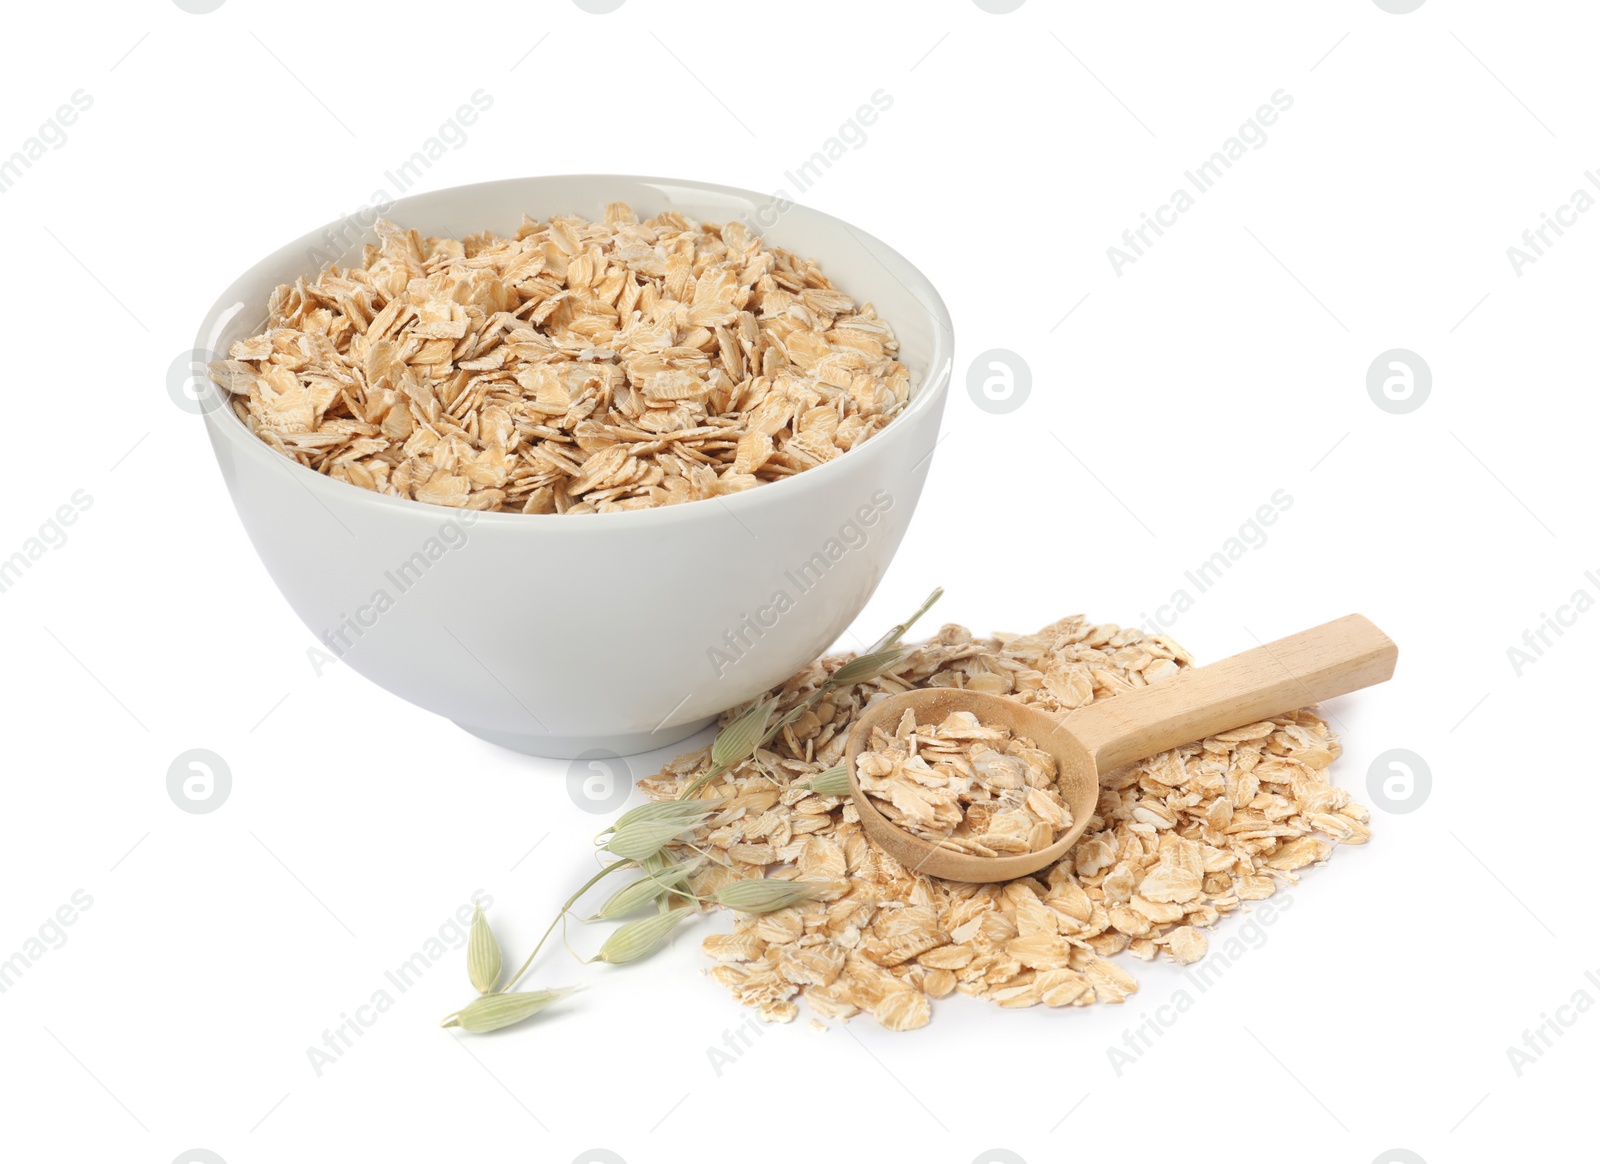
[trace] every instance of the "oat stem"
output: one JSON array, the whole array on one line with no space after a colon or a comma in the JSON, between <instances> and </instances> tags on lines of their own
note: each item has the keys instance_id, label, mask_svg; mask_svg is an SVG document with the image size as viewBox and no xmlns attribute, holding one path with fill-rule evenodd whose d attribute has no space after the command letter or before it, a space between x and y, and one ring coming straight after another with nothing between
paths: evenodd
<instances>
[{"instance_id":1,"label":"oat stem","mask_svg":"<svg viewBox=\"0 0 1600 1164\"><path fill-rule=\"evenodd\" d=\"M637 865L637 862L630 860L620 860L606 865L574 893L564 904L521 967L505 986L494 993L504 993L510 991L527 971L558 923L562 920L584 894L608 874L620 868Z\"/></svg>"},{"instance_id":2,"label":"oat stem","mask_svg":"<svg viewBox=\"0 0 1600 1164\"><path fill-rule=\"evenodd\" d=\"M915 613L903 623L895 627L863 654L872 654L892 646L902 638L911 628L943 595L943 587L936 587Z\"/></svg>"}]
</instances>

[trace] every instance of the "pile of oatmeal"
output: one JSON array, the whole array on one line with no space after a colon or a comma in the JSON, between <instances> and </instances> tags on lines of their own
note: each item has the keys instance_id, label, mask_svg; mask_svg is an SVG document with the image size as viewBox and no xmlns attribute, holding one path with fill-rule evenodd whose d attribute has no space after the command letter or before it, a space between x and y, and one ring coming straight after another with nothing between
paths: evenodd
<instances>
[{"instance_id":1,"label":"pile of oatmeal","mask_svg":"<svg viewBox=\"0 0 1600 1164\"><path fill-rule=\"evenodd\" d=\"M1004 695L1058 714L1170 677L1193 661L1169 638L1072 617L1030 634L979 639L953 624L916 650L899 669L877 681L836 691L752 758L700 794L731 799L687 840L681 855L708 854L714 864L695 877L694 890L707 895L725 881L762 875L821 883L825 890L801 905L760 916L736 915L732 932L707 936L704 951L719 962L711 976L769 1021L792 1021L802 998L815 1016L844 1019L864 1011L893 1031L920 1028L931 1019L931 1001L959 991L1011 1008L1121 1002L1138 988L1121 955L1191 964L1207 953L1206 928L1297 879L1295 871L1326 859L1336 843L1359 844L1369 839L1368 812L1326 779L1340 746L1322 719L1307 709L1210 737L1105 775L1095 818L1067 858L1031 877L979 886L912 874L866 840L852 801L814 794L799 785L842 761L848 731L869 701L916 687L961 687ZM673 797L706 763L703 750L682 757L641 784L652 797ZM851 657L822 658L778 688L780 710L791 706Z\"/></svg>"},{"instance_id":2,"label":"pile of oatmeal","mask_svg":"<svg viewBox=\"0 0 1600 1164\"><path fill-rule=\"evenodd\" d=\"M857 761L857 783L887 820L906 831L955 852L986 857L1037 852L1049 847L1072 823L1072 816L1056 785L1056 760L1025 737L1014 737L1006 727L984 724L970 711L953 712L938 724L919 724L913 711L907 708L892 735L876 727Z\"/></svg>"},{"instance_id":3,"label":"pile of oatmeal","mask_svg":"<svg viewBox=\"0 0 1600 1164\"><path fill-rule=\"evenodd\" d=\"M573 216L525 221L514 237L427 238L383 220L357 268L331 268L273 292L265 332L237 344L209 370L249 429L278 452L321 473L388 495L461 508L541 514L600 512L654 507L733 493L795 474L840 456L882 430L907 404L911 386L893 333L872 309L835 288L814 262L765 244L740 223L702 224L669 212L641 222L619 202L597 223Z\"/></svg>"}]
</instances>

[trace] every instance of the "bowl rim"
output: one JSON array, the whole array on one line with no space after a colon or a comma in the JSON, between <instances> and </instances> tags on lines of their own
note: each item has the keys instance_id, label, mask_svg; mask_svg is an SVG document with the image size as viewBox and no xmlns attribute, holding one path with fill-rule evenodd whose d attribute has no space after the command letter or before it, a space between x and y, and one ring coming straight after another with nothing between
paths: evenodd
<instances>
[{"instance_id":1,"label":"bowl rim","mask_svg":"<svg viewBox=\"0 0 1600 1164\"><path fill-rule=\"evenodd\" d=\"M204 375L200 411L210 432L258 464L285 464L305 488L331 491L329 499L355 505L365 504L435 519L445 514L473 514L473 526L483 525L592 532L597 522L620 529L647 524L668 526L714 512L701 502L717 501L737 519L740 511L801 498L831 485L845 461L860 465L862 456L904 441L915 417L937 406L947 393L952 372L954 332L947 306L928 277L896 249L874 235L821 210L783 198L738 187L670 177L623 174L543 174L456 185L412 194L389 203L382 215L403 214L406 202L492 187L564 182L653 184L740 198L758 204L788 203L782 214L799 212L849 235L920 305L934 329L927 372L905 407L883 430L849 452L810 469L733 494L644 509L592 514L528 514L511 511L470 510L383 494L327 476L279 454L247 428L232 411L230 395ZM241 272L203 317L194 351L210 355L213 338L245 305L232 287L285 250L314 246L326 233L348 221L348 216L326 224L268 254ZM363 234L363 244L376 233L369 227ZM762 500L773 491L782 491L778 497Z\"/></svg>"}]
</instances>

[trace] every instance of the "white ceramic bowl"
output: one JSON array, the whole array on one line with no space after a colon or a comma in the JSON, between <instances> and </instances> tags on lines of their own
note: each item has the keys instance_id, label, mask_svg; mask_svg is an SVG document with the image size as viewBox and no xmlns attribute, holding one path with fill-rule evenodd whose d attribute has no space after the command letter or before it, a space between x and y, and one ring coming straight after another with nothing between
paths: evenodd
<instances>
[{"instance_id":1,"label":"white ceramic bowl","mask_svg":"<svg viewBox=\"0 0 1600 1164\"><path fill-rule=\"evenodd\" d=\"M237 512L273 580L324 649L393 693L497 744L540 756L629 754L676 742L704 726L717 714L786 678L833 643L867 603L899 545L918 501L935 446L950 376L953 336L947 310L926 278L893 249L834 217L748 191L669 179L587 175L524 178L465 186L400 199L385 216L427 234L515 230L523 215L581 214L598 219L609 201L628 201L642 217L672 208L707 222L744 218L774 243L818 260L831 280L859 300L870 300L895 330L915 388L911 404L887 429L846 455L804 473L731 496L642 511L587 515L477 514L380 495L308 470L273 452L238 421L215 384L200 388L200 410ZM292 242L245 272L217 301L199 335L197 350L218 353L259 330L272 288L317 269L319 253L353 261L361 244L377 241L369 223L346 220Z\"/></svg>"}]
</instances>

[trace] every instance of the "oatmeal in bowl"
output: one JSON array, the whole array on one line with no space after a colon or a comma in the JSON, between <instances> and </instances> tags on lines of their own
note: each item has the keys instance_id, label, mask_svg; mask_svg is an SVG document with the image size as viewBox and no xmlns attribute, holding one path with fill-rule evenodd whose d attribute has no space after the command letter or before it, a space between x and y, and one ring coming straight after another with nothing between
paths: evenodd
<instances>
[{"instance_id":1,"label":"oatmeal in bowl","mask_svg":"<svg viewBox=\"0 0 1600 1164\"><path fill-rule=\"evenodd\" d=\"M332 266L274 289L264 330L234 344L209 370L243 423L274 450L321 474L391 496L473 510L536 514L613 512L724 496L792 476L845 454L886 427L909 401L911 385L892 330L874 309L835 287L816 261L768 244L741 222L703 223L671 210L641 220L627 203L616 202L596 222L573 214L524 219L514 233L433 237L380 218L374 242L348 267Z\"/></svg>"}]
</instances>

